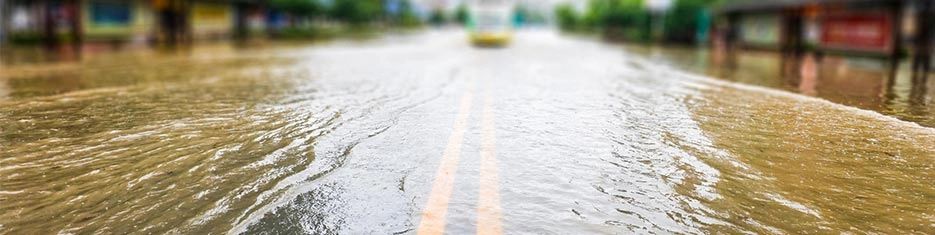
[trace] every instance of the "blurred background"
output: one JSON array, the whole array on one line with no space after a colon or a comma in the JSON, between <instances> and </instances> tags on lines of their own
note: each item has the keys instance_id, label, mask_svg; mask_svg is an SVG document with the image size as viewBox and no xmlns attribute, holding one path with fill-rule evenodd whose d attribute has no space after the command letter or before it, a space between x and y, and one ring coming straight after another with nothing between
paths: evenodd
<instances>
[{"instance_id":1,"label":"blurred background","mask_svg":"<svg viewBox=\"0 0 935 235\"><path fill-rule=\"evenodd\" d=\"M479 233L474 218L484 208L503 207L503 230L542 234L736 234L852 233L857 234L935 234L935 160L935 79L931 79L935 7L932 0L143 0L0 0L0 234L97 234L156 233L201 234L401 234L414 233L422 220L445 226L446 215L422 217L432 192L451 202L447 231L453 234ZM482 197L502 193L502 204L481 207ZM483 180L492 168L494 180Z\"/></svg>"},{"instance_id":2,"label":"blurred background","mask_svg":"<svg viewBox=\"0 0 935 235\"><path fill-rule=\"evenodd\" d=\"M905 115L908 119L933 124L917 113L928 113L926 108L914 108L930 100L929 81L934 27L931 2L926 0L635 0L543 1L521 0L508 1L418 0L1 0L0 6L0 65L7 70L13 65L71 61L79 61L94 54L125 50L176 50L197 45L225 43L243 47L262 45L278 41L324 40L334 38L366 38L389 32L409 32L462 26L473 27L471 13L493 2L506 7L511 29L540 28L558 29L572 36L597 37L608 42L625 44L633 51L715 77L796 91L810 95L818 95L837 102L890 113L916 109L916 115Z\"/></svg>"}]
</instances>

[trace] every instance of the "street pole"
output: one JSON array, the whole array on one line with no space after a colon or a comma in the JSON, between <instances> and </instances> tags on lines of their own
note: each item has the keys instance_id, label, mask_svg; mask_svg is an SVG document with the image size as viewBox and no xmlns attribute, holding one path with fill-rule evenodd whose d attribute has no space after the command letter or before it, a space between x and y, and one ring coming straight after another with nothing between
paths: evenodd
<instances>
[{"instance_id":1,"label":"street pole","mask_svg":"<svg viewBox=\"0 0 935 235\"><path fill-rule=\"evenodd\" d=\"M6 34L7 24L7 8L7 4L6 0L0 0L0 46L4 45L6 41L6 37L7 33Z\"/></svg>"},{"instance_id":2,"label":"street pole","mask_svg":"<svg viewBox=\"0 0 935 235\"><path fill-rule=\"evenodd\" d=\"M911 96L915 101L923 100L927 89L927 81L930 70L932 53L933 29L935 25L935 4L930 0L920 0L916 2L916 28L912 66L912 85Z\"/></svg>"},{"instance_id":3,"label":"street pole","mask_svg":"<svg viewBox=\"0 0 935 235\"><path fill-rule=\"evenodd\" d=\"M891 86L895 80L897 73L903 45L902 23L904 5L902 1L895 1L890 4L890 22L891 38L892 42L888 65L888 77Z\"/></svg>"}]
</instances>

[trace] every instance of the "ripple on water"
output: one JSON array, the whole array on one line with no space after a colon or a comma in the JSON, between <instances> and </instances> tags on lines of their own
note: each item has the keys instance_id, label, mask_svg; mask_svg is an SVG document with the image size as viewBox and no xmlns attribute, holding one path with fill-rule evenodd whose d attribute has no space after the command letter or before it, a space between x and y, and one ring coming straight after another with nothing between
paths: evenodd
<instances>
[{"instance_id":1,"label":"ripple on water","mask_svg":"<svg viewBox=\"0 0 935 235\"><path fill-rule=\"evenodd\" d=\"M706 85L698 86L700 93L688 99L693 118L716 147L728 153L745 166L741 168L709 159L702 159L722 172L721 181L715 186L723 198L704 202L709 206L725 214L720 218L744 229L763 232L792 232L811 231L818 232L847 231L863 233L915 233L932 231L930 211L935 210L924 195L932 195L935 191L929 182L935 180L932 157L935 153L935 140L935 131L909 122L902 121L873 112L844 106L821 100L788 93L691 77L683 74L685 78ZM713 227L714 231L728 228Z\"/></svg>"}]
</instances>

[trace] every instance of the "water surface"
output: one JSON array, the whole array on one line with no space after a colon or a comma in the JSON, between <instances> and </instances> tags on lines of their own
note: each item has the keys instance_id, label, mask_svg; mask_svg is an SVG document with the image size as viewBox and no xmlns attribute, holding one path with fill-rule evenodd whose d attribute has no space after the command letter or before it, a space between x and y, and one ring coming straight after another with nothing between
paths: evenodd
<instances>
[{"instance_id":1,"label":"water surface","mask_svg":"<svg viewBox=\"0 0 935 235\"><path fill-rule=\"evenodd\" d=\"M78 233L312 233L317 234L414 233L463 97L472 100L446 221L448 234L474 233L476 226L482 124L481 109L492 109L504 230L509 233L562 234L603 233L841 233L935 234L935 130L875 112L798 94L694 75L647 57L633 49L539 31L520 32L511 48L478 50L469 46L462 32L436 31L364 41L343 41L311 45L275 45L251 50L223 46L202 46L185 53L132 52L107 54L77 62L6 65L0 76L0 234Z\"/></svg>"}]
</instances>

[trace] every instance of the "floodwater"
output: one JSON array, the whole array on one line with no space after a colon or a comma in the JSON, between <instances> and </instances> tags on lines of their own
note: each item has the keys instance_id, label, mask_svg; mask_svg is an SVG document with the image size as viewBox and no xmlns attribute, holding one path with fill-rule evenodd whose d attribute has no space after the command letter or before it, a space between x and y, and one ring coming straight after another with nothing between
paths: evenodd
<instances>
[{"instance_id":1,"label":"floodwater","mask_svg":"<svg viewBox=\"0 0 935 235\"><path fill-rule=\"evenodd\" d=\"M626 45L627 50L647 57L655 61L689 70L693 72L735 82L773 88L815 97L846 105L874 111L930 127L935 127L935 77L935 72L929 74L929 79L923 84L913 84L910 70L911 60L901 60L894 74L890 74L886 59L866 57L844 57L832 55L826 55L820 59L814 56L805 59L803 67L786 67L780 54L775 52L755 51L740 51L733 58L704 47L656 46L652 45ZM789 64L794 63L786 59Z\"/></svg>"},{"instance_id":2,"label":"floodwater","mask_svg":"<svg viewBox=\"0 0 935 235\"><path fill-rule=\"evenodd\" d=\"M691 74L622 46L565 37L546 31L520 31L511 47L499 49L472 49L461 31L432 31L409 35L393 35L366 41L343 41L306 45L273 45L245 50L224 46L200 46L181 53L139 52L106 53L76 62L6 65L0 74L0 234L92 233L281 234L409 234L437 225L451 235L493 231L538 234L715 233L839 233L935 234L935 129L875 112L790 92Z\"/></svg>"}]
</instances>

